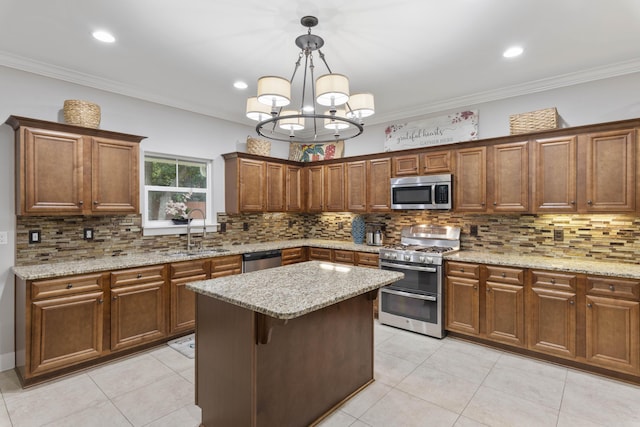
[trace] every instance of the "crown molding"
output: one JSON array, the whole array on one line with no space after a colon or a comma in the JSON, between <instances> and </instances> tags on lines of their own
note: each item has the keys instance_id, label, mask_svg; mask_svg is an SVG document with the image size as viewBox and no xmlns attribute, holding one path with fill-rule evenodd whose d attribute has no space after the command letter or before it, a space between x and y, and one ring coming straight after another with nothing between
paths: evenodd
<instances>
[{"instance_id":1,"label":"crown molding","mask_svg":"<svg viewBox=\"0 0 640 427\"><path fill-rule=\"evenodd\" d=\"M452 109L472 106L478 104L541 92L607 78L640 72L640 58L586 70L538 80L526 83L454 98L443 101L428 102L417 107L400 110L385 114L377 114L368 119L367 125L386 123L421 116ZM147 101L245 125L244 115L237 116L212 110L201 105L170 97L161 96L114 80L107 79L0 51L0 65L43 76Z\"/></svg>"}]
</instances>

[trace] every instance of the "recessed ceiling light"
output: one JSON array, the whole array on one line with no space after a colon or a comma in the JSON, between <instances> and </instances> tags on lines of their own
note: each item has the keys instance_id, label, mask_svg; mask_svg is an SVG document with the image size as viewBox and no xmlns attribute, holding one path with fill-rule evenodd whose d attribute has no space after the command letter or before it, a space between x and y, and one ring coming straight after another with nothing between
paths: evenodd
<instances>
[{"instance_id":1,"label":"recessed ceiling light","mask_svg":"<svg viewBox=\"0 0 640 427\"><path fill-rule=\"evenodd\" d=\"M240 89L247 89L248 87L247 83L246 83L242 81L237 81L233 84L235 88Z\"/></svg>"},{"instance_id":2,"label":"recessed ceiling light","mask_svg":"<svg viewBox=\"0 0 640 427\"><path fill-rule=\"evenodd\" d=\"M92 33L93 37L98 40L102 42L108 43L112 43L115 42L115 37L111 34L105 31L99 30Z\"/></svg>"},{"instance_id":3,"label":"recessed ceiling light","mask_svg":"<svg viewBox=\"0 0 640 427\"><path fill-rule=\"evenodd\" d=\"M523 48L519 46L514 46L509 48L503 52L503 56L506 58L511 58L516 57L522 54L523 52Z\"/></svg>"}]
</instances>

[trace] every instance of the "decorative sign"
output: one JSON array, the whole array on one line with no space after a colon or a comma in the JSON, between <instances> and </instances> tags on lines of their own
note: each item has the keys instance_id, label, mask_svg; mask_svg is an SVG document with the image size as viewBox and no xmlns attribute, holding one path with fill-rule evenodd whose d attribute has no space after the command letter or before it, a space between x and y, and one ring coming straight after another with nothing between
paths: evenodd
<instances>
[{"instance_id":1,"label":"decorative sign","mask_svg":"<svg viewBox=\"0 0 640 427\"><path fill-rule=\"evenodd\" d=\"M290 143L289 160L301 161L302 162L307 162L333 159L342 157L344 149L344 141L338 141L335 143L322 143L310 144Z\"/></svg>"},{"instance_id":2,"label":"decorative sign","mask_svg":"<svg viewBox=\"0 0 640 427\"><path fill-rule=\"evenodd\" d=\"M478 139L478 114L477 110L472 110L439 117L431 118L415 122L390 125L385 130L385 137L384 152L442 145Z\"/></svg>"}]
</instances>

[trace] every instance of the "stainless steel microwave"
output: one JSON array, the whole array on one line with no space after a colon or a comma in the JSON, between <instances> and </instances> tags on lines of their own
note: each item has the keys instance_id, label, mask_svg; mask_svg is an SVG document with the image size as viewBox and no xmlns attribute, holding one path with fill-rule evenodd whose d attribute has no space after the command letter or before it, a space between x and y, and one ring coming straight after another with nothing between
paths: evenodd
<instances>
[{"instance_id":1,"label":"stainless steel microwave","mask_svg":"<svg viewBox=\"0 0 640 427\"><path fill-rule=\"evenodd\" d=\"M414 209L452 209L452 174L439 174L437 175L413 176L409 177L391 178L391 208L399 210Z\"/></svg>"}]
</instances>

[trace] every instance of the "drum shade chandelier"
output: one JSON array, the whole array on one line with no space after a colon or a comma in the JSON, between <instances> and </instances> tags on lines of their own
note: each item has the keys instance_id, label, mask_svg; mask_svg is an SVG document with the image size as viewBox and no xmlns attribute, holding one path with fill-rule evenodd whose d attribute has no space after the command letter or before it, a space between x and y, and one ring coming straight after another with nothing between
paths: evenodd
<instances>
[{"instance_id":1,"label":"drum shade chandelier","mask_svg":"<svg viewBox=\"0 0 640 427\"><path fill-rule=\"evenodd\" d=\"M318 18L311 16L306 16L301 19L301 24L308 29L308 33L296 37L295 44L301 49L290 80L275 76L263 76L258 79L257 88L257 96L248 98L246 105L246 117L258 121L256 128L257 133L266 138L279 141L307 143L315 143L332 142L354 138L363 132L363 119L374 114L374 97L369 93L349 94L349 80L346 76L332 72L321 50L325 41L320 37L311 33L311 28L318 24ZM291 86L304 58L304 63L301 100L298 108L291 106ZM313 54L315 50L329 73L314 78L314 59Z\"/></svg>"}]
</instances>

